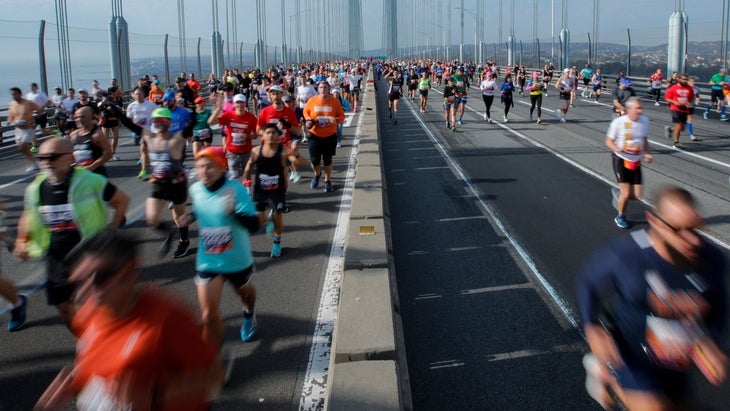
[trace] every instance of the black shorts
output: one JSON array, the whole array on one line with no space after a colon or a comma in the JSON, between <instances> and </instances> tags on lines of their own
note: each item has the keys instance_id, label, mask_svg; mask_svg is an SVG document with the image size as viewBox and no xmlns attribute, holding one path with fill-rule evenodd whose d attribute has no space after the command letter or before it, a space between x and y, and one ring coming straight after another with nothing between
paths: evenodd
<instances>
[{"instance_id":1,"label":"black shorts","mask_svg":"<svg viewBox=\"0 0 730 411\"><path fill-rule=\"evenodd\" d=\"M673 124L686 124L687 122L688 117L688 113L680 112L675 110L671 110L672 120Z\"/></svg>"},{"instance_id":2,"label":"black shorts","mask_svg":"<svg viewBox=\"0 0 730 411\"><path fill-rule=\"evenodd\" d=\"M634 185L642 185L642 177L641 168L640 164L636 169L630 169L626 168L624 164L625 160L619 157L614 153L612 156L612 164L614 172L618 183L628 183Z\"/></svg>"},{"instance_id":3,"label":"black shorts","mask_svg":"<svg viewBox=\"0 0 730 411\"><path fill-rule=\"evenodd\" d=\"M360 90L360 88L359 87L355 87L351 89L350 93L354 95L359 96Z\"/></svg>"},{"instance_id":4,"label":"black shorts","mask_svg":"<svg viewBox=\"0 0 730 411\"><path fill-rule=\"evenodd\" d=\"M47 278L48 280L45 289L47 305L58 305L71 300L72 295L75 290L75 286L69 283L68 279L70 275L70 268L60 260L50 255L45 256Z\"/></svg>"},{"instance_id":5,"label":"black shorts","mask_svg":"<svg viewBox=\"0 0 730 411\"><path fill-rule=\"evenodd\" d=\"M559 97L560 100L570 100L571 98L571 93L569 92L562 92L561 90Z\"/></svg>"},{"instance_id":6,"label":"black shorts","mask_svg":"<svg viewBox=\"0 0 730 411\"><path fill-rule=\"evenodd\" d=\"M42 128L46 128L46 127L48 123L48 117L46 112L44 112L34 117L35 119L36 124L40 126Z\"/></svg>"},{"instance_id":7,"label":"black shorts","mask_svg":"<svg viewBox=\"0 0 730 411\"><path fill-rule=\"evenodd\" d=\"M121 126L119 120L115 119L108 119L104 121L103 121L101 125L103 128L107 128L109 129Z\"/></svg>"},{"instance_id":8,"label":"black shorts","mask_svg":"<svg viewBox=\"0 0 730 411\"><path fill-rule=\"evenodd\" d=\"M409 84L408 88L410 90L408 91L413 91L417 89L418 87L417 83L415 84Z\"/></svg>"},{"instance_id":9,"label":"black shorts","mask_svg":"<svg viewBox=\"0 0 730 411\"><path fill-rule=\"evenodd\" d=\"M331 164L331 158L336 154L337 137L336 133L327 137L318 137L312 134L308 140L308 148L310 156L310 160L314 166L319 165L320 158L324 158L325 166Z\"/></svg>"},{"instance_id":10,"label":"black shorts","mask_svg":"<svg viewBox=\"0 0 730 411\"><path fill-rule=\"evenodd\" d=\"M170 201L175 205L184 204L187 199L187 182L185 181L175 183L160 181L156 181L151 184L153 185L151 194L151 198Z\"/></svg>"},{"instance_id":11,"label":"black shorts","mask_svg":"<svg viewBox=\"0 0 730 411\"><path fill-rule=\"evenodd\" d=\"M401 95L400 93L390 93L389 96L388 95L390 101L394 101L400 99Z\"/></svg>"},{"instance_id":12,"label":"black shorts","mask_svg":"<svg viewBox=\"0 0 730 411\"><path fill-rule=\"evenodd\" d=\"M217 276L222 275L224 279L230 282L234 287L238 289L248 284L255 270L255 266L253 264L241 271L230 273L215 273L198 271L196 272L195 281L196 284L205 284Z\"/></svg>"},{"instance_id":13,"label":"black shorts","mask_svg":"<svg viewBox=\"0 0 730 411\"><path fill-rule=\"evenodd\" d=\"M722 89L716 89L712 88L711 91L711 102L722 101L724 102L725 98L724 94Z\"/></svg>"},{"instance_id":14,"label":"black shorts","mask_svg":"<svg viewBox=\"0 0 730 411\"><path fill-rule=\"evenodd\" d=\"M253 195L253 200L255 204L257 211L262 212L268 207L279 213L286 209L286 196L284 190L270 190L266 191L255 192Z\"/></svg>"},{"instance_id":15,"label":"black shorts","mask_svg":"<svg viewBox=\"0 0 730 411\"><path fill-rule=\"evenodd\" d=\"M427 97L428 95L428 91L429 91L428 89L422 90L424 89L419 89L419 94L424 97Z\"/></svg>"},{"instance_id":16,"label":"black shorts","mask_svg":"<svg viewBox=\"0 0 730 411\"><path fill-rule=\"evenodd\" d=\"M584 78L583 81L584 87L588 87L590 83L590 79L586 78Z\"/></svg>"}]
</instances>

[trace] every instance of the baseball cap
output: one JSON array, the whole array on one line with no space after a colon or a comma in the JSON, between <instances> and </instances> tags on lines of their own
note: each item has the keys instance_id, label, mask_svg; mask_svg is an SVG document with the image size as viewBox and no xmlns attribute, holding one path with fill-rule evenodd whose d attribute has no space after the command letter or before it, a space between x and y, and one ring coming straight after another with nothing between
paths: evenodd
<instances>
[{"instance_id":1,"label":"baseball cap","mask_svg":"<svg viewBox=\"0 0 730 411\"><path fill-rule=\"evenodd\" d=\"M160 83L160 81L158 80L154 80L153 83L157 85L161 84Z\"/></svg>"},{"instance_id":2,"label":"baseball cap","mask_svg":"<svg viewBox=\"0 0 730 411\"><path fill-rule=\"evenodd\" d=\"M339 87L335 87L333 88L332 88L331 92L334 93L341 93L341 91Z\"/></svg>"},{"instance_id":3,"label":"baseball cap","mask_svg":"<svg viewBox=\"0 0 730 411\"><path fill-rule=\"evenodd\" d=\"M78 92L79 94L84 93L88 94L88 91L87 90L82 88L83 89L79 89Z\"/></svg>"},{"instance_id":4,"label":"baseball cap","mask_svg":"<svg viewBox=\"0 0 730 411\"><path fill-rule=\"evenodd\" d=\"M176 100L175 99L175 93L173 90L169 90L165 92L163 96L162 101L167 101L167 102Z\"/></svg>"},{"instance_id":5,"label":"baseball cap","mask_svg":"<svg viewBox=\"0 0 730 411\"><path fill-rule=\"evenodd\" d=\"M171 119L172 114L170 110L166 108L157 108L152 111L151 116L153 119L158 118L164 118Z\"/></svg>"},{"instance_id":6,"label":"baseball cap","mask_svg":"<svg viewBox=\"0 0 730 411\"><path fill-rule=\"evenodd\" d=\"M571 70L569 68L565 68L563 71L565 73L567 73Z\"/></svg>"},{"instance_id":7,"label":"baseball cap","mask_svg":"<svg viewBox=\"0 0 730 411\"><path fill-rule=\"evenodd\" d=\"M281 87L277 85L274 85L270 87L268 91L271 92L278 92L283 93L283 91Z\"/></svg>"},{"instance_id":8,"label":"baseball cap","mask_svg":"<svg viewBox=\"0 0 730 411\"><path fill-rule=\"evenodd\" d=\"M194 101L195 104L202 103L200 102L204 103L207 101L202 97L197 97Z\"/></svg>"},{"instance_id":9,"label":"baseball cap","mask_svg":"<svg viewBox=\"0 0 730 411\"><path fill-rule=\"evenodd\" d=\"M197 152L194 158L197 160L201 158L206 157L210 159L219 167L224 170L225 170L227 166L227 162L225 150L219 146L209 146Z\"/></svg>"},{"instance_id":10,"label":"baseball cap","mask_svg":"<svg viewBox=\"0 0 730 411\"><path fill-rule=\"evenodd\" d=\"M233 102L243 102L245 103L247 101L245 96L242 94L236 94L233 98Z\"/></svg>"},{"instance_id":11,"label":"baseball cap","mask_svg":"<svg viewBox=\"0 0 730 411\"><path fill-rule=\"evenodd\" d=\"M623 79L620 79L620 84L621 84L628 87L632 86L632 84L630 80L625 78L621 78Z\"/></svg>"}]
</instances>

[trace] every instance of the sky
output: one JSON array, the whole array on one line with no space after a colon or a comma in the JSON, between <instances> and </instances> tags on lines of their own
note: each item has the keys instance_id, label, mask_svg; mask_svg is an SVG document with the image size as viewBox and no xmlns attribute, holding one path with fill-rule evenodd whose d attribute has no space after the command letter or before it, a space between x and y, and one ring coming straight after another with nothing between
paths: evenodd
<instances>
[{"instance_id":1,"label":"sky","mask_svg":"<svg viewBox=\"0 0 730 411\"><path fill-rule=\"evenodd\" d=\"M614 0L610 2L600 1L599 40L625 42L627 28L632 28L632 43L641 45L642 41L659 44L666 42L667 21L677 2L670 0ZM176 6L177 0L123 0L123 12L131 33L149 35L178 34ZM554 4L555 36L562 25L562 3L568 3L567 26L570 30L572 40L586 38L586 33L592 32L592 15L594 0L537 0L539 13L538 36L543 43L551 38L553 20L550 8ZM690 40L720 40L722 0L690 0L685 5L690 24ZM111 0L67 0L69 27L106 30L111 14ZM3 13L0 21L17 21L38 22L41 18L50 23L55 22L54 2L47 0L3 0ZM185 0L186 22L186 37L193 39L200 37L206 42L210 39L212 28L212 0ZM514 1L516 12L514 30L517 39L529 42L533 36L533 12L535 0L501 0L503 4L503 31L506 39L510 24L510 3ZM382 47L383 0L361 0L363 8L364 49L378 49ZM255 0L238 0L238 42L254 43L256 36ZM267 42L272 45L281 44L281 0L266 0L267 28ZM438 4L450 4L452 8L460 7L460 0L396 0L399 10L398 21L403 24L411 13L425 13L420 10L433 3L435 10ZM497 41L498 37L500 0L483 0L485 4L486 43ZM300 0L301 9L313 9L320 13L325 6L341 11L347 0ZM452 41L458 44L459 10L452 10ZM473 18L467 13L465 20L467 44L474 41ZM290 22L294 13L294 0L285 0L285 21ZM221 11L222 36L226 39L224 9L229 0L217 0ZM463 0L465 9L476 13L476 0ZM32 27L27 36L37 36L37 25L28 24ZM7 29L0 29L0 35L8 35ZM305 19L310 11L301 13ZM442 38L434 34L437 42Z\"/></svg>"}]
</instances>

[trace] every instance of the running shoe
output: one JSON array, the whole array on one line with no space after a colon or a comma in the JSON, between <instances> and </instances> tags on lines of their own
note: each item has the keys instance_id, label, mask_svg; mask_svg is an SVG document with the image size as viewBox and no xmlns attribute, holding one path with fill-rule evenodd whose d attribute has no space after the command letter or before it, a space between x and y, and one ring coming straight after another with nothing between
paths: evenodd
<instances>
[{"instance_id":1,"label":"running shoe","mask_svg":"<svg viewBox=\"0 0 730 411\"><path fill-rule=\"evenodd\" d=\"M334 191L334 188L331 182L332 181L326 181L325 184L324 191L326 192L330 192Z\"/></svg>"},{"instance_id":2,"label":"running shoe","mask_svg":"<svg viewBox=\"0 0 730 411\"><path fill-rule=\"evenodd\" d=\"M625 218L625 216L621 214L619 214L615 217L614 221L616 225L620 228L627 229L629 228L629 225Z\"/></svg>"},{"instance_id":3,"label":"running shoe","mask_svg":"<svg viewBox=\"0 0 730 411\"><path fill-rule=\"evenodd\" d=\"M568 121L563 117L561 115L560 121L561 123L565 123Z\"/></svg>"},{"instance_id":4,"label":"running shoe","mask_svg":"<svg viewBox=\"0 0 730 411\"><path fill-rule=\"evenodd\" d=\"M113 155L112 160L115 161L119 161L121 160L119 156L117 155Z\"/></svg>"},{"instance_id":5,"label":"running shoe","mask_svg":"<svg viewBox=\"0 0 730 411\"><path fill-rule=\"evenodd\" d=\"M252 340L255 335L256 331L256 324L255 313L252 317L248 318L244 317L242 321L242 326L240 330L240 336L243 342L247 342Z\"/></svg>"},{"instance_id":6,"label":"running shoe","mask_svg":"<svg viewBox=\"0 0 730 411\"><path fill-rule=\"evenodd\" d=\"M397 125L398 121L396 118L393 122L393 125Z\"/></svg>"},{"instance_id":7,"label":"running shoe","mask_svg":"<svg viewBox=\"0 0 730 411\"><path fill-rule=\"evenodd\" d=\"M190 250L190 242L189 240L187 241L180 241L174 253L173 254L173 258L177 259L178 258L182 258L188 255L188 254Z\"/></svg>"},{"instance_id":8,"label":"running shoe","mask_svg":"<svg viewBox=\"0 0 730 411\"><path fill-rule=\"evenodd\" d=\"M272 258L276 258L281 256L282 249L280 243L274 242L272 246L272 250L270 255Z\"/></svg>"},{"instance_id":9,"label":"running shoe","mask_svg":"<svg viewBox=\"0 0 730 411\"><path fill-rule=\"evenodd\" d=\"M508 118L507 116L503 116L503 120L506 124L508 122Z\"/></svg>"},{"instance_id":10,"label":"running shoe","mask_svg":"<svg viewBox=\"0 0 730 411\"><path fill-rule=\"evenodd\" d=\"M723 121L728 121L728 117L724 114L722 116L721 114L720 120Z\"/></svg>"},{"instance_id":11,"label":"running shoe","mask_svg":"<svg viewBox=\"0 0 730 411\"><path fill-rule=\"evenodd\" d=\"M20 330L24 326L26 319L27 296L20 294L17 296L20 302L20 306L10 309L10 321L8 324L8 331L12 332Z\"/></svg>"},{"instance_id":12,"label":"running shoe","mask_svg":"<svg viewBox=\"0 0 730 411\"><path fill-rule=\"evenodd\" d=\"M538 118L537 123L538 124L542 124L542 122L541 118Z\"/></svg>"},{"instance_id":13,"label":"running shoe","mask_svg":"<svg viewBox=\"0 0 730 411\"><path fill-rule=\"evenodd\" d=\"M655 102L654 106L655 105L656 106L660 106L660 103L659 102Z\"/></svg>"},{"instance_id":14,"label":"running shoe","mask_svg":"<svg viewBox=\"0 0 730 411\"><path fill-rule=\"evenodd\" d=\"M450 127L450 122L448 121L444 122L446 123L446 128L449 129Z\"/></svg>"},{"instance_id":15,"label":"running shoe","mask_svg":"<svg viewBox=\"0 0 730 411\"><path fill-rule=\"evenodd\" d=\"M493 122L490 116L489 118L488 116L487 121L487 122L491 124Z\"/></svg>"},{"instance_id":16,"label":"running shoe","mask_svg":"<svg viewBox=\"0 0 730 411\"><path fill-rule=\"evenodd\" d=\"M342 148L342 146L340 142L339 141L336 145L336 148Z\"/></svg>"},{"instance_id":17,"label":"running shoe","mask_svg":"<svg viewBox=\"0 0 730 411\"><path fill-rule=\"evenodd\" d=\"M489 118L486 113L483 115L484 120L487 121L488 121L488 117Z\"/></svg>"},{"instance_id":18,"label":"running shoe","mask_svg":"<svg viewBox=\"0 0 730 411\"><path fill-rule=\"evenodd\" d=\"M142 169L138 175L138 179L146 180L149 177L147 171Z\"/></svg>"},{"instance_id":19,"label":"running shoe","mask_svg":"<svg viewBox=\"0 0 730 411\"><path fill-rule=\"evenodd\" d=\"M38 152L38 147L34 145L30 148L30 150L33 154L34 153Z\"/></svg>"},{"instance_id":20,"label":"running shoe","mask_svg":"<svg viewBox=\"0 0 730 411\"><path fill-rule=\"evenodd\" d=\"M673 145L674 148L677 149L681 149L679 150L683 149L683 147L681 143L679 142L675 142Z\"/></svg>"},{"instance_id":21,"label":"running shoe","mask_svg":"<svg viewBox=\"0 0 730 411\"><path fill-rule=\"evenodd\" d=\"M460 118L458 121L457 119L457 124L460 125L462 125L462 121Z\"/></svg>"},{"instance_id":22,"label":"running shoe","mask_svg":"<svg viewBox=\"0 0 730 411\"><path fill-rule=\"evenodd\" d=\"M690 137L692 141L698 142L702 140L701 139L697 137L696 137L693 135L690 136Z\"/></svg>"},{"instance_id":23,"label":"running shoe","mask_svg":"<svg viewBox=\"0 0 730 411\"><path fill-rule=\"evenodd\" d=\"M320 175L316 174L312 179L310 183L310 188L314 189L318 187L319 185Z\"/></svg>"},{"instance_id":24,"label":"running shoe","mask_svg":"<svg viewBox=\"0 0 730 411\"><path fill-rule=\"evenodd\" d=\"M39 169L38 165L35 163L31 164L33 165L28 166L25 170L26 173L30 173L36 171L40 170Z\"/></svg>"},{"instance_id":25,"label":"running shoe","mask_svg":"<svg viewBox=\"0 0 730 411\"><path fill-rule=\"evenodd\" d=\"M709 114L707 111L703 113L703 118L705 119L709 119Z\"/></svg>"},{"instance_id":26,"label":"running shoe","mask_svg":"<svg viewBox=\"0 0 730 411\"><path fill-rule=\"evenodd\" d=\"M292 171L290 177L291 181L294 183L298 183L301 179L302 178L299 172L297 171Z\"/></svg>"}]
</instances>

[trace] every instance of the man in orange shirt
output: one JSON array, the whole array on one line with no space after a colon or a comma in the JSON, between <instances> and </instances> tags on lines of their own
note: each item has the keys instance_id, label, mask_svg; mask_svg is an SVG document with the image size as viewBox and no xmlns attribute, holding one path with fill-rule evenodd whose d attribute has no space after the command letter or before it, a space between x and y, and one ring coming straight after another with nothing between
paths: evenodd
<instances>
[{"instance_id":1,"label":"man in orange shirt","mask_svg":"<svg viewBox=\"0 0 730 411\"><path fill-rule=\"evenodd\" d=\"M195 75L192 73L189 74L189 78L187 81L187 85L193 90L195 98L199 97L199 90L201 86L200 82L195 79Z\"/></svg>"},{"instance_id":2,"label":"man in orange shirt","mask_svg":"<svg viewBox=\"0 0 730 411\"><path fill-rule=\"evenodd\" d=\"M304 107L303 114L305 125L311 135L308 146L314 176L309 186L313 189L319 187L320 173L320 163L324 163L325 185L324 192L334 191L331 181L332 159L336 152L337 136L337 125L343 123L345 118L344 109L338 100L330 94L330 85L325 81L320 81L318 85L319 94L309 99Z\"/></svg>"},{"instance_id":3,"label":"man in orange shirt","mask_svg":"<svg viewBox=\"0 0 730 411\"><path fill-rule=\"evenodd\" d=\"M152 83L148 98L151 101L159 105L162 105L162 101L165 91L158 85L160 84L159 80L154 80Z\"/></svg>"},{"instance_id":4,"label":"man in orange shirt","mask_svg":"<svg viewBox=\"0 0 730 411\"><path fill-rule=\"evenodd\" d=\"M138 241L107 230L100 233L90 239L71 274L71 281L80 284L75 300L81 306L70 327L78 338L76 359L72 369L64 368L42 395L34 409L39 410L62 409L75 396L78 410L120 409L201 411L208 409L211 396L222 386L225 376L223 366L216 358L216 348L205 341L195 318L180 302L153 287L140 287L135 284L139 275L140 258L136 250Z\"/></svg>"}]
</instances>

